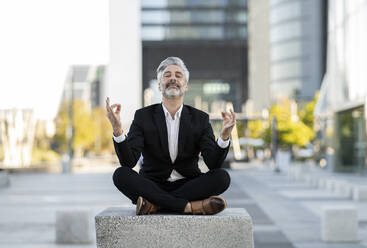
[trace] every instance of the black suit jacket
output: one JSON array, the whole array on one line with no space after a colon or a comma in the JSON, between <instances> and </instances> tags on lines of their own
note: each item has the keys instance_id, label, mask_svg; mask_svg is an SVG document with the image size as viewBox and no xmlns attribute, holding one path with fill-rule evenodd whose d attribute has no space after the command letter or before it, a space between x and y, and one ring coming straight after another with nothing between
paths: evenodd
<instances>
[{"instance_id":1,"label":"black suit jacket","mask_svg":"<svg viewBox=\"0 0 367 248\"><path fill-rule=\"evenodd\" d=\"M140 109L135 112L135 116L126 139L120 143L113 141L116 153L120 162L121 166L134 167L142 152L143 158L142 168L139 173L155 181L161 182L166 181L173 169L185 177L190 178L196 177L201 173L198 167L199 152L201 152L205 163L209 169L220 168L228 152L229 146L224 149L218 146L211 126L209 122L209 116L204 112L187 105L183 105L180 119L178 143L178 152L176 160L172 163L169 153L167 127L164 112L161 104L155 104Z\"/></svg>"}]
</instances>

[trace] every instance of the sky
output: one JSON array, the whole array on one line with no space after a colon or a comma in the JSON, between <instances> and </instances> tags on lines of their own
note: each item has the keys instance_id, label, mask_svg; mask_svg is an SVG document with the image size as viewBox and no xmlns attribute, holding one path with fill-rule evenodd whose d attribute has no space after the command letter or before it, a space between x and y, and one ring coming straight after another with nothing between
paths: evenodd
<instances>
[{"instance_id":1,"label":"sky","mask_svg":"<svg viewBox=\"0 0 367 248\"><path fill-rule=\"evenodd\" d=\"M107 64L108 60L109 33L108 18L108 5L109 1L105 0L0 0L0 109L19 108L34 108L37 119L51 120L56 115L68 69L72 65L90 65Z\"/></svg>"}]
</instances>

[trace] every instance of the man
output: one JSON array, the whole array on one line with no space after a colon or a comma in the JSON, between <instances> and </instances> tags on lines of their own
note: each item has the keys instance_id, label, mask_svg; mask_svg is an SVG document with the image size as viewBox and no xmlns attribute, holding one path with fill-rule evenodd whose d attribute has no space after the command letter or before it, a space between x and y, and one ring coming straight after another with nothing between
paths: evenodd
<instances>
[{"instance_id":1,"label":"man","mask_svg":"<svg viewBox=\"0 0 367 248\"><path fill-rule=\"evenodd\" d=\"M235 123L235 115L233 111L227 112L222 112L223 126L220 136L216 142L209 120L208 114L183 103L184 93L188 90L189 73L183 61L176 57L170 57L161 62L157 70L157 76L159 89L162 93L162 103L145 107L136 111L127 138L123 133L119 116L121 109L121 104L115 104L111 105L108 96L106 102L107 115L113 128L113 139L115 150L121 165L113 174L113 180L116 187L136 205L136 215L155 214L159 209L188 214L215 214L223 210L226 206L225 200L217 195L221 194L229 187L230 181L229 173L220 168L229 150L229 137ZM198 167L198 161L200 152L209 169L208 173L201 173ZM141 169L138 174L133 169L142 154L143 158Z\"/></svg>"}]
</instances>

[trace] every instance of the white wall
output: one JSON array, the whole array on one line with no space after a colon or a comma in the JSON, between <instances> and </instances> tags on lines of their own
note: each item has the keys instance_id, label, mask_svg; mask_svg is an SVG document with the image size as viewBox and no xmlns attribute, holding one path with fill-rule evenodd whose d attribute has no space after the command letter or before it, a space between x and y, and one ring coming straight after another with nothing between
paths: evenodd
<instances>
[{"instance_id":1,"label":"white wall","mask_svg":"<svg viewBox=\"0 0 367 248\"><path fill-rule=\"evenodd\" d=\"M106 76L106 90L105 95L110 97L112 103L121 103L121 120L124 128L128 128L128 126L131 122L136 109L141 108L142 96L142 45L140 31L140 0L110 0L109 13L109 29L110 45L108 66Z\"/></svg>"}]
</instances>

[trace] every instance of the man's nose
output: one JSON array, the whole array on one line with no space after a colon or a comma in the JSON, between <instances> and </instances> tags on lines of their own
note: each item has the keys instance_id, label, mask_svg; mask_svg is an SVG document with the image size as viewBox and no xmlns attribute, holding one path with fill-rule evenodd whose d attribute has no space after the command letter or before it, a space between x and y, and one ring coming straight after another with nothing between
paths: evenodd
<instances>
[{"instance_id":1,"label":"man's nose","mask_svg":"<svg viewBox=\"0 0 367 248\"><path fill-rule=\"evenodd\" d=\"M172 82L177 82L177 80L176 75L175 77L174 75L170 77L169 81Z\"/></svg>"}]
</instances>

